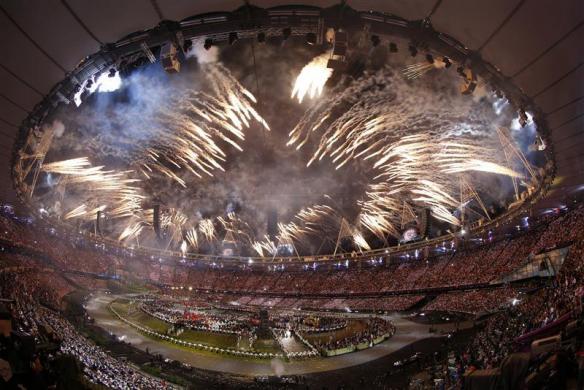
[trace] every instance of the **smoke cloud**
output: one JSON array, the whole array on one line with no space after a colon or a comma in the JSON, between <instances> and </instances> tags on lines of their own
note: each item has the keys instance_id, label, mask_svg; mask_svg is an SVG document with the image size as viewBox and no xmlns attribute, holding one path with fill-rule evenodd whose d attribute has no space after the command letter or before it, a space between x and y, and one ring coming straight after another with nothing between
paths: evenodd
<instances>
[{"instance_id":1,"label":"smoke cloud","mask_svg":"<svg viewBox=\"0 0 584 390\"><path fill-rule=\"evenodd\" d=\"M102 165L111 170L132 170L131 176L141 179L139 185L146 197L145 208L155 203L183 212L193 227L203 218L214 218L234 212L249 224L255 236L261 239L266 233L268 210L276 210L280 222L294 221L296 213L302 208L316 204L328 204L349 221L356 221L360 212L358 201L363 199L377 172L371 161L357 160L338 169L333 159L325 158L306 167L321 139L308 129L320 112L332 109L331 118L349 118L352 112L376 106L390 111L377 111L377 115L394 114L396 121L394 141L406 135L422 132L468 138L498 151L498 142L493 130L498 125L508 126L514 114L508 107L502 107L498 115L493 108L496 100L486 92L474 99L461 96L457 89L459 81L454 73L446 70L432 70L419 80L407 81L398 73L406 59L394 56L391 63L380 69L365 69L366 73L332 77L320 98L305 98L301 104L290 98L293 82L303 66L322 53L316 49L290 43L286 47L238 43L221 51L215 45L205 51L202 40L195 40L178 74L166 74L157 63L144 67L125 77L121 90L109 93L97 93L87 97L79 108L65 107L55 114L55 139L46 161L53 161L88 156L95 166ZM251 120L243 140L238 140L241 151L221 139L216 139L217 146L224 152L222 169L212 169L213 176L203 174L199 177L187 169L171 169L185 186L165 174L148 172L149 179L140 173L146 145L155 145L159 138L176 130L165 125L186 105L193 104L188 96L213 93L213 86L209 76L209 66L223 66L258 100L252 107L270 124L271 131L266 131L258 121ZM507 178L472 174L474 182L489 204L503 204L510 197L511 183ZM57 210L70 210L83 201L83 192L68 189L65 194L39 192L39 201ZM309 142L299 150L287 145L290 131L297 125L306 126ZM534 141L525 133L517 133L523 147ZM206 121L197 116L194 123L203 125ZM499 154L494 157L503 162L504 156ZM140 243L148 244L146 237Z\"/></svg>"}]
</instances>

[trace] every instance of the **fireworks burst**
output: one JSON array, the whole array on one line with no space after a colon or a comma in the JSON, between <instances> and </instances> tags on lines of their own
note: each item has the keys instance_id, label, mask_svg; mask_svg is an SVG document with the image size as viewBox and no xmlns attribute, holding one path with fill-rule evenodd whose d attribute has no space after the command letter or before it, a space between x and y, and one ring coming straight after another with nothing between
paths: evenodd
<instances>
[{"instance_id":1,"label":"fireworks burst","mask_svg":"<svg viewBox=\"0 0 584 390\"><path fill-rule=\"evenodd\" d=\"M275 244L269 237L265 236L263 241L254 241L252 244L252 248L257 252L259 256L263 256L266 254L273 256L277 253L277 248Z\"/></svg>"},{"instance_id":2,"label":"fireworks burst","mask_svg":"<svg viewBox=\"0 0 584 390\"><path fill-rule=\"evenodd\" d=\"M245 221L240 218L233 212L229 212L226 217L218 217L217 219L221 224L227 233L232 233L230 234L240 242L248 243L253 246L254 238L254 234L253 230L249 224Z\"/></svg>"},{"instance_id":3,"label":"fireworks burst","mask_svg":"<svg viewBox=\"0 0 584 390\"><path fill-rule=\"evenodd\" d=\"M158 127L152 129L153 140L140 156L137 162L145 178L150 178L154 171L168 177L186 188L186 181L174 172L177 170L186 169L199 178L203 175L213 176L212 171L216 169L224 171L222 164L227 156L220 146L219 141L225 142L239 151L243 150L238 142L245 140L244 130L250 127L252 121L258 122L265 130L269 130L268 124L251 105L257 102L255 97L238 83L222 65L214 63L203 65L203 72L208 78L211 88L211 93L189 90L172 99L166 106L160 107Z\"/></svg>"},{"instance_id":4,"label":"fireworks burst","mask_svg":"<svg viewBox=\"0 0 584 390\"><path fill-rule=\"evenodd\" d=\"M295 81L291 96L291 98L296 98L300 104L301 103L306 95L312 99L321 95L325 84L332 74L332 69L327 68L327 62L330 56L330 53L325 53L314 58L311 62L304 66L300 73L297 77Z\"/></svg>"},{"instance_id":5,"label":"fireworks burst","mask_svg":"<svg viewBox=\"0 0 584 390\"><path fill-rule=\"evenodd\" d=\"M118 237L119 241L135 239L142 233L144 227L152 224L152 210L142 209L142 202L146 197L139 186L141 180L135 177L136 172L141 173L146 181L154 180L158 176L166 177L184 187L188 186L184 176L185 170L200 178L204 175L212 176L215 169L224 170L222 164L226 158L226 153L222 149L222 142L242 152L240 144L245 138L245 131L256 121L264 130L269 130L268 124L253 107L256 102L255 97L237 82L225 67L217 63L209 63L202 66L209 87L207 91L189 89L171 96L162 104L153 107L155 120L145 126L144 131L149 133L149 141L135 146L131 163L137 169L124 171L107 170L104 166L93 166L87 157L83 157L43 164L41 171L62 176L59 182L60 192L76 190L76 199L80 199L79 204L61 215L64 220L76 218L93 219L98 211L107 212L108 218L121 218ZM170 244L182 244L185 228L186 240L194 248L198 247L197 231L193 228L187 228L188 218L178 210L172 208L161 216L161 228L166 231ZM212 220L202 220L198 226L199 232L210 242L217 237Z\"/></svg>"},{"instance_id":6,"label":"fireworks burst","mask_svg":"<svg viewBox=\"0 0 584 390\"><path fill-rule=\"evenodd\" d=\"M124 171L118 172L104 169L104 166L93 166L87 157L81 157L42 165L41 170L48 173L55 173L61 175L63 179L58 183L62 190L74 191L80 194L83 198L82 204L64 214L63 219L79 218L94 219L98 211L106 212L110 218L136 217L140 212L142 201L145 197L136 185L140 180L129 177L134 171Z\"/></svg>"},{"instance_id":7,"label":"fireworks burst","mask_svg":"<svg viewBox=\"0 0 584 390\"><path fill-rule=\"evenodd\" d=\"M521 174L503 165L503 160L488 138L494 134L483 120L467 121L465 117L471 110L469 101L464 101L458 96L452 96L452 104L425 101L426 96L405 83L386 69L369 78L360 80L345 90L324 100L308 111L295 128L290 132L288 145L300 148L312 137L320 135L320 140L307 166L328 157L339 168L356 159L370 163L374 173L374 182L370 184L365 199L360 202L361 209L360 224L380 238L390 234L398 236L398 224L403 201L430 209L435 218L457 225L461 223L452 213L459 205L459 175L468 172L481 172L516 177ZM433 65L416 66L418 74L424 69L429 70ZM465 123L466 128L460 129L460 123ZM482 140L478 144L477 133ZM427 127L431 122L432 128Z\"/></svg>"},{"instance_id":8,"label":"fireworks burst","mask_svg":"<svg viewBox=\"0 0 584 390\"><path fill-rule=\"evenodd\" d=\"M190 228L186 233L186 238L190 245L193 249L197 249L199 245L198 236L197 230L194 228Z\"/></svg>"},{"instance_id":9,"label":"fireworks burst","mask_svg":"<svg viewBox=\"0 0 584 390\"><path fill-rule=\"evenodd\" d=\"M510 152L503 156L493 127L500 125L493 119L501 113L483 109L490 104L476 103L439 83L432 88L412 80L446 64L436 61L413 64L397 71L387 68L354 80L349 76L322 96L323 90L333 71L326 65L331 53L325 53L312 59L297 75L290 98L302 103L306 97L315 101L289 133L286 144L295 149L308 148L307 167L328 159L338 171L351 165L358 174L369 181L355 206L341 207L331 197L324 202L299 209L301 204L286 205L275 239L245 220L247 212L259 210L243 203L251 197L242 196L242 213L224 213L225 208L199 204L187 198L195 192L193 183L203 186L235 165L227 161L234 151L243 152L243 144L251 128L270 131L267 121L255 110L256 98L237 81L225 67L215 62L200 62L201 86L178 88L160 98L142 97L146 108L114 111L117 115L131 111L131 117L109 121L97 116L89 124L96 124L90 156L41 164L41 171L50 174L50 194L36 192L42 203L53 202L52 210L63 220L91 221L99 211L112 220L110 233L121 241L146 241L152 237L154 214L150 204L166 204L160 215L161 239L172 249L186 253L191 250L214 248L228 237L251 248L261 256L276 255L280 246L293 246L304 241L338 244L341 239L351 239L355 250L370 250L373 237L386 242L388 235L399 237L403 226L401 216L405 205L415 210L428 209L435 218L453 225L461 225L461 180L478 181L488 175L506 176L529 185L518 161L509 161ZM117 170L121 163L129 165L129 170ZM124 88L130 89L130 80L124 80ZM440 72L431 72L427 78L431 79ZM101 152L110 144L113 151ZM178 192L190 187L183 197ZM140 138L132 143L134 134Z\"/></svg>"},{"instance_id":10,"label":"fireworks burst","mask_svg":"<svg viewBox=\"0 0 584 390\"><path fill-rule=\"evenodd\" d=\"M212 242L215 238L215 227L212 219L204 219L202 220L201 220L198 226L199 232L206 238L208 242Z\"/></svg>"},{"instance_id":11,"label":"fireworks burst","mask_svg":"<svg viewBox=\"0 0 584 390\"><path fill-rule=\"evenodd\" d=\"M422 76L429 71L436 68L433 63L423 62L419 62L421 63L417 63L407 66L403 69L403 73L406 78L412 80L418 78Z\"/></svg>"}]
</instances>

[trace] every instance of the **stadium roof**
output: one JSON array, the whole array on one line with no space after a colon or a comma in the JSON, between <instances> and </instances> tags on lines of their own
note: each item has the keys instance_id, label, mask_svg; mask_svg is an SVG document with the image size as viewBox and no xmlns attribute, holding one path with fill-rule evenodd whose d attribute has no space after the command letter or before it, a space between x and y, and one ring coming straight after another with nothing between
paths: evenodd
<instances>
[{"instance_id":1,"label":"stadium roof","mask_svg":"<svg viewBox=\"0 0 584 390\"><path fill-rule=\"evenodd\" d=\"M371 10L397 15L410 20L417 20L430 16L433 27L438 31L446 33L480 53L485 60L495 65L539 105L545 114L552 134L557 168L556 183L539 207L558 206L566 195L584 188L584 88L584 3L580 0L561 0L552 3L540 0L409 0L368 1L348 0L347 4L358 11ZM95 1L73 0L0 0L0 178L4 184L0 189L0 199L13 202L16 197L10 177L12 147L19 125L38 102L86 56L98 51L102 44L115 41L133 32L151 28L163 20L181 20L194 15L216 11L232 11L244 5L243 1L221 0L194 1L184 0L105 0ZM251 4L261 8L290 4L290 1L251 0ZM303 0L303 4L327 7L337 5L338 1L319 0L315 1Z\"/></svg>"}]
</instances>

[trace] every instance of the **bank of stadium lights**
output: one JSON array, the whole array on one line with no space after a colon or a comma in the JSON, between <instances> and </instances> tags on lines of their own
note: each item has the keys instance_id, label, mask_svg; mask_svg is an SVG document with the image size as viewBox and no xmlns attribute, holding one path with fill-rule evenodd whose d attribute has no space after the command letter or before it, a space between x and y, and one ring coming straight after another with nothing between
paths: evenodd
<instances>
[{"instance_id":1,"label":"bank of stadium lights","mask_svg":"<svg viewBox=\"0 0 584 390\"><path fill-rule=\"evenodd\" d=\"M89 79L84 82L75 94L73 100L78 108L82 103L81 97L83 93L87 91L90 95L96 92L102 93L106 93L115 91L120 88L122 84L122 80L120 76L119 71L112 67L108 72L103 72L95 79Z\"/></svg>"}]
</instances>

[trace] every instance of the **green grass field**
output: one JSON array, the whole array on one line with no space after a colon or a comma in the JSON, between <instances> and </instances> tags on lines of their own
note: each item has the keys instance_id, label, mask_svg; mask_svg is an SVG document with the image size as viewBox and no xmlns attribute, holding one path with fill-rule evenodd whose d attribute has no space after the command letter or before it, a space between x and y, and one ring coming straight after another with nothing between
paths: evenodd
<instances>
[{"instance_id":1,"label":"green grass field","mask_svg":"<svg viewBox=\"0 0 584 390\"><path fill-rule=\"evenodd\" d=\"M184 331L178 338L185 341L200 343L205 344L211 346L225 348L231 348L235 349L237 346L237 335L197 331L188 329Z\"/></svg>"},{"instance_id":2,"label":"green grass field","mask_svg":"<svg viewBox=\"0 0 584 390\"><path fill-rule=\"evenodd\" d=\"M157 332L165 334L172 325L149 315L140 310L136 304L131 304L129 300L123 299L119 299L111 303L111 307L119 314L123 317L133 322L149 328ZM176 338L182 340L195 343L199 343L214 347L237 349L237 336L232 334L228 334L200 331L187 329ZM277 343L274 339L259 339L254 344L254 350L261 352L281 353L282 352ZM152 337L162 344L175 348L192 351L192 348L175 344L171 342ZM197 353L207 354L211 355L215 352L201 350L197 350ZM241 341L241 347L247 346L247 339ZM237 359L254 360L249 358L232 357Z\"/></svg>"},{"instance_id":3,"label":"green grass field","mask_svg":"<svg viewBox=\"0 0 584 390\"><path fill-rule=\"evenodd\" d=\"M165 334L170 327L170 325L163 321L149 315L140 310L137 305L132 305L127 301L118 300L111 303L112 308L120 315L129 320L147 327L157 332Z\"/></svg>"}]
</instances>

